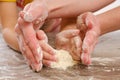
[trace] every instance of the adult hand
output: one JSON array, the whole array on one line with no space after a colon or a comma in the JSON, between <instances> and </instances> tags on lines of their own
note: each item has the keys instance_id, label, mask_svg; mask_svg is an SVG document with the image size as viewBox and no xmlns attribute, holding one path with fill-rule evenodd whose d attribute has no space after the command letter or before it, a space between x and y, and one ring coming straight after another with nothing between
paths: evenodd
<instances>
[{"instance_id":1,"label":"adult hand","mask_svg":"<svg viewBox=\"0 0 120 80\"><path fill-rule=\"evenodd\" d=\"M41 70L42 66L43 52L39 44L39 42L36 36L37 36L36 33L36 29L37 31L42 24L43 26L44 21L43 23L43 18L45 19L47 17L47 13L45 8L43 2L41 4L39 3L41 5L35 5L33 4L38 3L36 2L40 0L36 0L34 1L33 2L33 3L28 4L20 14L20 16L18 20L18 23L16 24L16 28L15 30L17 34L18 38L18 42L19 44L20 50L27 60L29 64L32 68L33 70L37 71ZM37 20L38 17L33 16L37 14L36 13L40 12L39 13L41 14L37 16L41 17L40 16L42 17L38 19L41 19L39 20ZM38 9L35 9L33 12L32 10L33 8L37 8L40 7L38 11ZM44 13L45 15L45 16L43 15ZM40 20L42 19L42 21ZM42 33L41 35L43 35Z\"/></svg>"},{"instance_id":2,"label":"adult hand","mask_svg":"<svg viewBox=\"0 0 120 80\"><path fill-rule=\"evenodd\" d=\"M83 15L78 16L77 21L77 27L80 31L80 36L82 40L83 44L82 42L82 50L81 59L82 63L87 65L91 63L91 57L90 57L92 52L93 52L95 46L97 42L98 38L100 34L100 25L96 18L92 13L88 12L86 13L81 14Z\"/></svg>"},{"instance_id":3,"label":"adult hand","mask_svg":"<svg viewBox=\"0 0 120 80\"><path fill-rule=\"evenodd\" d=\"M80 56L82 43L81 39L79 35L79 30L77 29L67 29L69 30L64 30L57 34L56 37L55 42L57 50L58 49L63 49L69 51L71 55L73 58L73 59L78 60L80 60Z\"/></svg>"},{"instance_id":4,"label":"adult hand","mask_svg":"<svg viewBox=\"0 0 120 80\"><path fill-rule=\"evenodd\" d=\"M33 70L39 72L37 71L41 70L42 66L44 63L44 65L49 66L51 61L56 61L56 59L54 55L55 51L54 53L55 50L48 44L48 39L45 33L41 30L32 31L35 32L32 34L35 34L31 36L31 38L27 39L29 38L25 39L25 38L23 34L24 34L21 28L23 27L23 26L31 29L32 27L33 29L33 24L31 23L25 23L25 22L21 24L21 22L23 21L19 20L20 22L16 25L16 29L18 40L20 50L30 66L31 66ZM37 46L34 45L35 43L34 39L35 40L36 39L38 41ZM29 40L30 41L34 42L34 44L30 44ZM31 32L29 31L28 31L29 33ZM26 29L25 27L24 29ZM28 36L30 37L30 35ZM43 62L43 64L41 63Z\"/></svg>"},{"instance_id":5,"label":"adult hand","mask_svg":"<svg viewBox=\"0 0 120 80\"><path fill-rule=\"evenodd\" d=\"M28 63L32 68L34 71L39 71L42 67L42 63L43 53L39 44L38 40L36 36L36 32L33 27L33 24L31 23L26 22L20 18L19 17L18 22L16 25L15 32L16 30L19 45L20 51L21 51L23 55L26 59Z\"/></svg>"}]
</instances>

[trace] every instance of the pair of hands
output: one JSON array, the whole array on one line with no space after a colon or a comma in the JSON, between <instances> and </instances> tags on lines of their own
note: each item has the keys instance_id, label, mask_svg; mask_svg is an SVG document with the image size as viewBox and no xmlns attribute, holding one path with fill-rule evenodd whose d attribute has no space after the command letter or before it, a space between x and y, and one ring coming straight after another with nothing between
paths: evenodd
<instances>
[{"instance_id":1,"label":"pair of hands","mask_svg":"<svg viewBox=\"0 0 120 80\"><path fill-rule=\"evenodd\" d=\"M97 42L97 40L100 34L100 25L96 18L92 13L88 12L86 13L81 14L83 15L78 16L77 21L77 26L76 24L77 29L72 29L64 30L57 34L56 37L56 46L58 49L62 49L61 48L66 50L69 51L73 58L73 59L81 61L79 60L81 60L83 64L89 65L91 62L91 57L90 57L91 55L90 54L92 53Z\"/></svg>"},{"instance_id":2,"label":"pair of hands","mask_svg":"<svg viewBox=\"0 0 120 80\"><path fill-rule=\"evenodd\" d=\"M44 22L48 15L48 9L47 11L46 2L45 4L44 0L36 0L31 3L25 6L25 7L19 14L19 16L18 21L16 25L15 30L17 34L17 37L20 50L27 61L29 66L35 71L37 71L37 72L41 70L43 65L43 64L48 66L49 64L50 66L50 61L56 61L55 54L54 56L55 50L48 44L48 40L46 34L41 30L38 29L44 24Z\"/></svg>"}]
</instances>

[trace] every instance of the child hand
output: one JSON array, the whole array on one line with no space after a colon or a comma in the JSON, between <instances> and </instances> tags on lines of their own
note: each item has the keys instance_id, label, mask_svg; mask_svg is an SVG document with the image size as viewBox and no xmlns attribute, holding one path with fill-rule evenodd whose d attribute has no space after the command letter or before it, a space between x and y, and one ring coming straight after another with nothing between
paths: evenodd
<instances>
[{"instance_id":1,"label":"child hand","mask_svg":"<svg viewBox=\"0 0 120 80\"><path fill-rule=\"evenodd\" d=\"M71 55L73 58L73 59L78 60L80 60L81 49L82 43L81 39L79 35L79 30L77 29L70 29L62 31L56 35L55 44L56 44L56 48L59 49L63 49L69 51Z\"/></svg>"},{"instance_id":2,"label":"child hand","mask_svg":"<svg viewBox=\"0 0 120 80\"><path fill-rule=\"evenodd\" d=\"M91 63L91 60L90 55L93 51L96 44L99 36L100 34L100 25L97 20L96 18L92 13L88 12L86 13L81 14L83 15L78 16L77 21L77 26L80 31L80 35L82 39L83 43L82 44L82 52L81 57L82 63L87 65Z\"/></svg>"}]
</instances>

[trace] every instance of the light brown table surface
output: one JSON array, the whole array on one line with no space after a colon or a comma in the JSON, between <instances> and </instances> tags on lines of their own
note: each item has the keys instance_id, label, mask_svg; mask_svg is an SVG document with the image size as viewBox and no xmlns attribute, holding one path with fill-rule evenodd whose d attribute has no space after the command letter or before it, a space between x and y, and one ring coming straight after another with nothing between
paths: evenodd
<instances>
[{"instance_id":1,"label":"light brown table surface","mask_svg":"<svg viewBox=\"0 0 120 80\"><path fill-rule=\"evenodd\" d=\"M87 67L88 66L79 65L75 66L64 71L65 70L61 70L46 68L44 68L40 71L42 72L37 73L33 72L26 64L21 54L18 53L8 47L4 41L0 33L0 80L120 80L120 31L116 31L118 32L115 32L105 35L101 37L98 44L95 49L95 50L92 55L92 63L91 65ZM53 38L50 38L50 43L53 42Z\"/></svg>"}]
</instances>

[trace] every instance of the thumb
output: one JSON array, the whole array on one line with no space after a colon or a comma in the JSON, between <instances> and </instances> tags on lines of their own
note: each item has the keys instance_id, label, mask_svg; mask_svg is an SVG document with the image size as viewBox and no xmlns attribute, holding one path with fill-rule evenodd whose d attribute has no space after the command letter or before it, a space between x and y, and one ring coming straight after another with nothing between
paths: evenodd
<instances>
[{"instance_id":1,"label":"thumb","mask_svg":"<svg viewBox=\"0 0 120 80\"><path fill-rule=\"evenodd\" d=\"M44 31L40 30L39 30L35 33L37 33L37 38L40 40L42 40L48 43L48 38Z\"/></svg>"}]
</instances>

